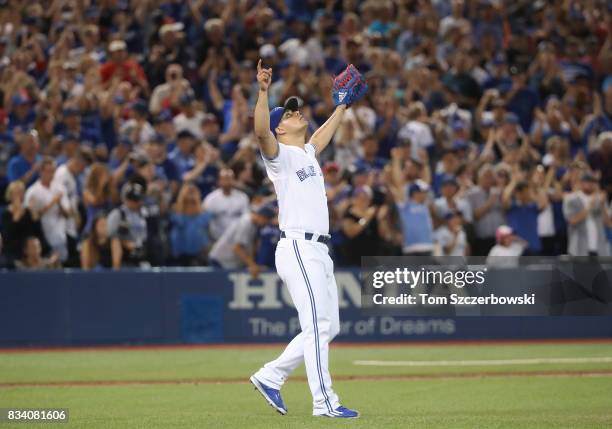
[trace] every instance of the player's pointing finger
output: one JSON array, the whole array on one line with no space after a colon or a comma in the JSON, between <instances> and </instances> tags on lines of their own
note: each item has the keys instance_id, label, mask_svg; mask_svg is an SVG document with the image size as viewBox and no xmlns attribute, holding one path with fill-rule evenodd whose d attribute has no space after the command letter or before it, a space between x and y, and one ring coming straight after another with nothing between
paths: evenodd
<instances>
[{"instance_id":1,"label":"player's pointing finger","mask_svg":"<svg viewBox=\"0 0 612 429\"><path fill-rule=\"evenodd\" d=\"M262 64L262 60L260 58L257 64L257 70L259 73L262 69L261 64Z\"/></svg>"}]
</instances>

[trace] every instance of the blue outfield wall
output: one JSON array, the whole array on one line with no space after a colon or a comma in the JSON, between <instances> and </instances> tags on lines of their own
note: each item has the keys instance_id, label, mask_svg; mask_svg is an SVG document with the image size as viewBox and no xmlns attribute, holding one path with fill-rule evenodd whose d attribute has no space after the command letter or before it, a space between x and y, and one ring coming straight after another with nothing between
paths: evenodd
<instances>
[{"instance_id":1,"label":"blue outfield wall","mask_svg":"<svg viewBox=\"0 0 612 429\"><path fill-rule=\"evenodd\" d=\"M158 271L88 272L72 271L37 273L0 272L0 346L187 343L254 342L285 342L300 331L297 315L286 289L275 273L263 273L258 280L252 280L248 274L241 272L193 270L164 270ZM364 315L360 309L360 285L357 271L340 271L336 273L342 324L338 341L458 340L467 339L612 338L612 316L583 317L397 317Z\"/></svg>"}]
</instances>

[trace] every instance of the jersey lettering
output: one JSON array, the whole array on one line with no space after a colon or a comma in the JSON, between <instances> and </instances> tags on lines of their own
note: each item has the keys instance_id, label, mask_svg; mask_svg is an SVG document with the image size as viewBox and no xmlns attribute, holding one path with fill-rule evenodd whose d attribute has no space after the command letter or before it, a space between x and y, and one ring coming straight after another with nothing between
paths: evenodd
<instances>
[{"instance_id":1,"label":"jersey lettering","mask_svg":"<svg viewBox=\"0 0 612 429\"><path fill-rule=\"evenodd\" d=\"M311 165L300 169L296 171L296 173L301 183L309 177L316 176L317 174L314 166Z\"/></svg>"},{"instance_id":2,"label":"jersey lettering","mask_svg":"<svg viewBox=\"0 0 612 429\"><path fill-rule=\"evenodd\" d=\"M277 157L272 160L263 157L268 176L273 183L278 198L279 212L279 226L281 230L290 231L300 231L311 232L324 235L329 233L329 216L323 175L315 155L315 147L309 143L303 148L285 145L279 142L279 151Z\"/></svg>"}]
</instances>

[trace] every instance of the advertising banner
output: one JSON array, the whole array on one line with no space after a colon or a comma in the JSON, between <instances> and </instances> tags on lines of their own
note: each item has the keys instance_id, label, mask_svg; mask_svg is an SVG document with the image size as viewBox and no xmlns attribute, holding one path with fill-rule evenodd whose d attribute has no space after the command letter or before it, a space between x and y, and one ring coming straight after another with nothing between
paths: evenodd
<instances>
[{"instance_id":1,"label":"advertising banner","mask_svg":"<svg viewBox=\"0 0 612 429\"><path fill-rule=\"evenodd\" d=\"M192 269L119 272L88 272L74 271L39 273L0 273L0 346L48 345L189 343L258 342L285 342L300 331L299 321L287 290L275 273L267 272L254 279L248 273ZM480 315L476 317L468 317L446 312L424 312L420 314L405 314L361 308L367 289L362 286L360 269L335 272L339 295L341 331L336 340L354 342L479 339L592 338L612 337L612 317L606 313L578 316L567 315L545 316L538 314L515 316ZM506 278L524 278L525 272L518 269L514 272L506 271ZM535 270L535 275L542 276L542 272Z\"/></svg>"}]
</instances>

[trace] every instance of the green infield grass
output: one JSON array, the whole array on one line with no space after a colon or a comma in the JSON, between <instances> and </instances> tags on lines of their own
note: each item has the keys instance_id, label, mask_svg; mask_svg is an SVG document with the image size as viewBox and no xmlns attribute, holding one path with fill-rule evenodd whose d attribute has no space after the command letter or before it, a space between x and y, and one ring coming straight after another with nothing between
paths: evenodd
<instances>
[{"instance_id":1,"label":"green infield grass","mask_svg":"<svg viewBox=\"0 0 612 429\"><path fill-rule=\"evenodd\" d=\"M359 420L343 421L312 417L309 392L303 367L284 385L283 395L290 412L286 417L276 414L246 380L252 373L282 350L282 346L209 348L104 348L75 351L0 352L0 408L70 408L69 423L0 423L0 427L117 428L266 428L310 428L329 427L376 428L612 428L612 343L533 344L483 344L463 345L332 346L331 371L335 379L334 386L344 405L362 412Z\"/></svg>"}]
</instances>

